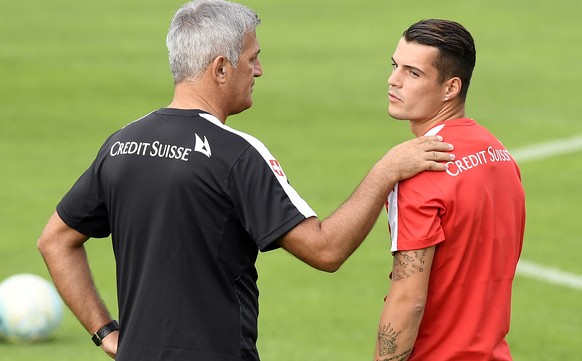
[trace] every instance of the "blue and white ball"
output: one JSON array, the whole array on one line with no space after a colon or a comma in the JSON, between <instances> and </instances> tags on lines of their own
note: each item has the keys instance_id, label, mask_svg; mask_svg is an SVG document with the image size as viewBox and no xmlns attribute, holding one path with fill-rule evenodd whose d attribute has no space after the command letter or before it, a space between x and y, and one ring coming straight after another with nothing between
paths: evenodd
<instances>
[{"instance_id":1,"label":"blue and white ball","mask_svg":"<svg viewBox=\"0 0 582 361\"><path fill-rule=\"evenodd\" d=\"M39 276L31 274L18 274L5 279L0 285L0 337L4 338L11 342L18 343L29 343L48 339L52 336L60 324L63 316L63 303L52 283Z\"/></svg>"}]
</instances>

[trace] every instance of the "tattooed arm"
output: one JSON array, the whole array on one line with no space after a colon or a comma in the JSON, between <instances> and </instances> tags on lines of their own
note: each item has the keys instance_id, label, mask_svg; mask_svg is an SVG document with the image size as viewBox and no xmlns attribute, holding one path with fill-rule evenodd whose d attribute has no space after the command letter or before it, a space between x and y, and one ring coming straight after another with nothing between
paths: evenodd
<instances>
[{"instance_id":1,"label":"tattooed arm","mask_svg":"<svg viewBox=\"0 0 582 361\"><path fill-rule=\"evenodd\" d=\"M401 361L408 360L413 348L424 311L428 289L430 271L435 250L435 245L426 249L396 252L394 255L391 285L389 291L379 323L375 356L374 361Z\"/></svg>"}]
</instances>

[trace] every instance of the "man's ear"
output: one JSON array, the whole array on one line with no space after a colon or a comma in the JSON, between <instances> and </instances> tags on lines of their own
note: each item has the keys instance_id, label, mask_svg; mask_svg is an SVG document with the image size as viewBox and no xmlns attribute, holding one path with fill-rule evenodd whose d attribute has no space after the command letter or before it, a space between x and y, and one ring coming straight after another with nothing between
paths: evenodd
<instances>
[{"instance_id":1,"label":"man's ear","mask_svg":"<svg viewBox=\"0 0 582 361\"><path fill-rule=\"evenodd\" d=\"M223 56L217 56L213 61L211 65L212 74L216 81L220 83L224 83L226 80L226 76L228 69L229 64L230 64L227 59Z\"/></svg>"},{"instance_id":2,"label":"man's ear","mask_svg":"<svg viewBox=\"0 0 582 361\"><path fill-rule=\"evenodd\" d=\"M446 82L446 86L445 90L444 99L446 101L456 97L461 91L462 85L462 83L461 79L457 77L453 77Z\"/></svg>"}]
</instances>

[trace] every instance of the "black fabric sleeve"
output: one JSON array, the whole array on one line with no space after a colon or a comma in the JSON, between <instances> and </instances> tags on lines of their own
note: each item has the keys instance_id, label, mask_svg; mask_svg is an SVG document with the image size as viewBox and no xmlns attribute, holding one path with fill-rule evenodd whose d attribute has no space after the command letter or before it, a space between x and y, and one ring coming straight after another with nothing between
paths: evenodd
<instances>
[{"instance_id":1,"label":"black fabric sleeve","mask_svg":"<svg viewBox=\"0 0 582 361\"><path fill-rule=\"evenodd\" d=\"M313 215L311 209L302 212L294 202L293 199L298 197L297 193L289 185L285 176L276 175L266 161L253 147L249 148L236 163L231 171L228 183L228 193L243 225L262 251L278 248L278 244L273 242L308 217Z\"/></svg>"},{"instance_id":2,"label":"black fabric sleeve","mask_svg":"<svg viewBox=\"0 0 582 361\"><path fill-rule=\"evenodd\" d=\"M96 170L97 159L81 176L57 206L57 212L63 221L72 228L89 237L102 238L107 237L111 233L109 219L107 209L99 185L98 176Z\"/></svg>"}]
</instances>

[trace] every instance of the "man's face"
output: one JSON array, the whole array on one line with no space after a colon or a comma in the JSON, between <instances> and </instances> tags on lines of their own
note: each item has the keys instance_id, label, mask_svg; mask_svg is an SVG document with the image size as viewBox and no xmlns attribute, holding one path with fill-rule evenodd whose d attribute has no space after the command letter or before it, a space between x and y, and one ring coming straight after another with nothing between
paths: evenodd
<instances>
[{"instance_id":1,"label":"man's face","mask_svg":"<svg viewBox=\"0 0 582 361\"><path fill-rule=\"evenodd\" d=\"M415 43L410 43L401 38L393 55L393 70L388 80L389 88L388 96L389 100L389 115L395 119L408 120L418 125L428 122L438 117L439 113L442 109L446 90L446 83L438 84L438 73L433 63L438 51L436 48Z\"/></svg>"},{"instance_id":2,"label":"man's face","mask_svg":"<svg viewBox=\"0 0 582 361\"><path fill-rule=\"evenodd\" d=\"M246 35L244 48L240 56L239 62L236 68L231 67L230 74L228 82L230 91L231 109L230 114L237 114L252 106L252 94L255 77L260 77L263 71L258 57L260 50L259 44L256 37L256 33L253 32Z\"/></svg>"}]
</instances>

